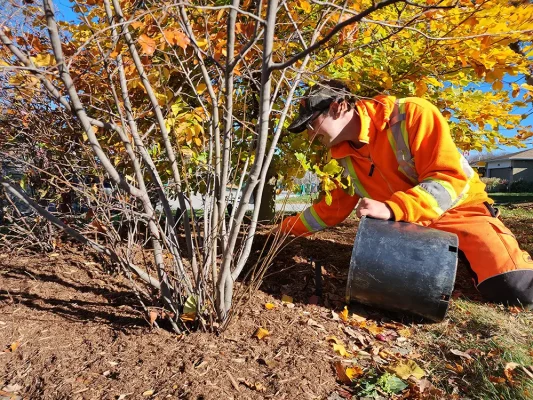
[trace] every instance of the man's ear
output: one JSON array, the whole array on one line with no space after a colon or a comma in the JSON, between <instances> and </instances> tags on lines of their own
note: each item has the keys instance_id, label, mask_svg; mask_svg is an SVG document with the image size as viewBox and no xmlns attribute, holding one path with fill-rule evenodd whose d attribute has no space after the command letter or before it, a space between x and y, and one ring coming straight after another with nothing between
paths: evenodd
<instances>
[{"instance_id":1,"label":"man's ear","mask_svg":"<svg viewBox=\"0 0 533 400\"><path fill-rule=\"evenodd\" d=\"M336 101L332 103L331 104L329 108L333 118L338 118L340 115L341 108L341 104Z\"/></svg>"}]
</instances>

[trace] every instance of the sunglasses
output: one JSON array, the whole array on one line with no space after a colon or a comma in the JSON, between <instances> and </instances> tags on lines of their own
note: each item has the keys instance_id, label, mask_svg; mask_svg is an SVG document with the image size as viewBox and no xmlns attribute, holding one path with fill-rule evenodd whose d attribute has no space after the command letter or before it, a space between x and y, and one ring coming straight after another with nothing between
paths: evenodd
<instances>
[{"instance_id":1,"label":"sunglasses","mask_svg":"<svg viewBox=\"0 0 533 400\"><path fill-rule=\"evenodd\" d=\"M306 127L307 131L311 132L315 130L312 125L315 120L324 112L322 111L316 111L311 118L306 124Z\"/></svg>"}]
</instances>

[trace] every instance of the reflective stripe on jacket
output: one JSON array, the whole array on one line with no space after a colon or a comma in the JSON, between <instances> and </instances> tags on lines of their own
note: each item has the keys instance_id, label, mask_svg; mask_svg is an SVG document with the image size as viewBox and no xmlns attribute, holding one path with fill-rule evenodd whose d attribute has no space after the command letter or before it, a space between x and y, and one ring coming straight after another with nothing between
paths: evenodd
<instances>
[{"instance_id":1,"label":"reflective stripe on jacket","mask_svg":"<svg viewBox=\"0 0 533 400\"><path fill-rule=\"evenodd\" d=\"M459 205L478 204L489 200L485 191L485 186L463 156L458 151L450 135L448 124L436 107L424 99L416 98L397 99L391 96L377 96L375 99L358 101L355 107L360 116L361 130L358 140L366 145L357 150L348 142L343 142L331 148L331 157L337 159L344 168L344 173L351 176L354 186L355 196L349 196L342 188L332 192L333 203L329 206L322 200L295 217L286 218L282 223L281 231L297 235L308 234L342 222L353 210L359 198L366 197L385 202L394 213L394 219L427 225L442 215L446 211Z\"/></svg>"}]
</instances>

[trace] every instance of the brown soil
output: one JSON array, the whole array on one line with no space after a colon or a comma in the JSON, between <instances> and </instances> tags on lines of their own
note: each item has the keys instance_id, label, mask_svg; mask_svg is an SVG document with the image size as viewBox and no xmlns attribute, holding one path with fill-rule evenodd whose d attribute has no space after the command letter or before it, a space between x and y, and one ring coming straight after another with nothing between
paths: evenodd
<instances>
[{"instance_id":1,"label":"brown soil","mask_svg":"<svg viewBox=\"0 0 533 400\"><path fill-rule=\"evenodd\" d=\"M342 311L347 271L357 224L351 220L311 238L293 240L275 260L261 288L241 310L223 334L198 333L179 336L162 329L152 329L124 277L107 274L91 255L73 246L59 254L45 255L0 255L0 353L0 390L10 385L11 392L0 392L0 400L13 393L28 399L143 399L147 398L212 399L338 399L350 397L338 381L332 364L345 358L334 352L327 336L334 336L344 343L347 349L372 349L368 357L358 362L363 367L380 368L384 355L375 344L378 339L369 330L352 326L359 336L357 340L345 333L343 324L331 311ZM386 333L403 327L398 318L371 309L353 308L358 314L364 314ZM406 338L383 344L394 357L417 358L416 344ZM308 304L315 291L314 272L310 257L323 264L323 294L320 305ZM466 269L461 267L455 294L476 297ZM271 335L261 341L252 336L258 327L266 328ZM293 296L294 304L281 303L283 294ZM264 303L274 303L276 308L266 311ZM256 247L260 248L266 237L259 236ZM418 329L411 319L410 329Z\"/></svg>"}]
</instances>

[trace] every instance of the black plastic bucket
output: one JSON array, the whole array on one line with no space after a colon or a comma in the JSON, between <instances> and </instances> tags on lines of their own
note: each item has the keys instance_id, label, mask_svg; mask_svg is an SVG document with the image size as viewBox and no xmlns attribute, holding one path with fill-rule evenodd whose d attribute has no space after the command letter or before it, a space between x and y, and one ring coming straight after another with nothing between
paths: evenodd
<instances>
[{"instance_id":1,"label":"black plastic bucket","mask_svg":"<svg viewBox=\"0 0 533 400\"><path fill-rule=\"evenodd\" d=\"M412 313L434 321L441 321L446 314L456 275L458 256L458 237L454 234L403 222L386 221L363 217L360 222L353 249L348 278L346 293L347 301L353 301L389 310Z\"/></svg>"}]
</instances>

